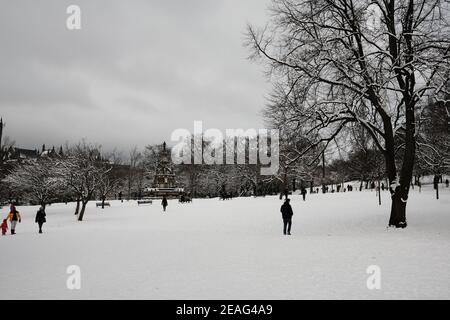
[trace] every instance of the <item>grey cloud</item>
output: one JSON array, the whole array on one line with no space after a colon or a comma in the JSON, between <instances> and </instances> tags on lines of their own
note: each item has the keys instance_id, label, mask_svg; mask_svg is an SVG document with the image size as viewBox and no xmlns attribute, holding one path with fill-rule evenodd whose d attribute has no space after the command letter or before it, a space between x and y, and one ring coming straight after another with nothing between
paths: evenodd
<instances>
[{"instance_id":1,"label":"grey cloud","mask_svg":"<svg viewBox=\"0 0 450 320\"><path fill-rule=\"evenodd\" d=\"M179 127L191 127L194 120L204 120L208 127L258 127L262 122L259 113L264 104L264 95L269 87L260 67L246 60L248 52L242 45L242 34L248 21L263 23L266 17L267 1L256 0L122 1L100 1L82 0L76 1L82 11L82 31L69 31L65 28L66 8L76 2L50 0L36 1L15 0L4 3L0 12L0 66L2 73L0 80L0 114L8 123L7 134L16 140L17 144L29 146L44 142L58 145L67 140L74 142L84 137L110 147L127 148L131 145L143 145L169 139L171 131Z\"/></svg>"}]
</instances>

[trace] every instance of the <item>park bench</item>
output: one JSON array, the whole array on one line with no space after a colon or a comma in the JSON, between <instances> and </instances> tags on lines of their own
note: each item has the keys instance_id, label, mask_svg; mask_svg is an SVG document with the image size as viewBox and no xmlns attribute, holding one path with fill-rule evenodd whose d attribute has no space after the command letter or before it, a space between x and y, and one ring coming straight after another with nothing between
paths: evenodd
<instances>
[{"instance_id":1,"label":"park bench","mask_svg":"<svg viewBox=\"0 0 450 320\"><path fill-rule=\"evenodd\" d=\"M179 200L180 203L192 203L192 198L185 196L181 196Z\"/></svg>"},{"instance_id":2,"label":"park bench","mask_svg":"<svg viewBox=\"0 0 450 320\"><path fill-rule=\"evenodd\" d=\"M102 202L97 202L96 205L96 207L102 207ZM109 207L110 207L110 203L109 202L105 202L104 204L105 208L106 206Z\"/></svg>"},{"instance_id":3,"label":"park bench","mask_svg":"<svg viewBox=\"0 0 450 320\"><path fill-rule=\"evenodd\" d=\"M145 204L152 204L152 200L139 200L137 201L138 205Z\"/></svg>"}]
</instances>

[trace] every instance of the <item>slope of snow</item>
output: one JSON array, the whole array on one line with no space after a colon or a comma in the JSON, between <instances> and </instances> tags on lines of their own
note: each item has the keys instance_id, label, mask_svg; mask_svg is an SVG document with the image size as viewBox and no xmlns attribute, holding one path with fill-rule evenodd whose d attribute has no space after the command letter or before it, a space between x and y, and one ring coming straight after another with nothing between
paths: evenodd
<instances>
[{"instance_id":1,"label":"slope of snow","mask_svg":"<svg viewBox=\"0 0 450 320\"><path fill-rule=\"evenodd\" d=\"M74 204L55 204L48 208L44 234L37 234L37 226L34 222L35 207L19 207L24 219L17 227L17 235L0 237L0 299L101 299L317 299L356 299L427 298L450 299L450 188L441 188L441 200L436 200L430 187L413 191L408 204L408 228L403 230L387 229L390 202L388 192L383 193L383 205L378 207L375 191L308 195L305 203L300 196L292 196L294 215L292 236L283 236L280 209L281 201L276 197L256 198L242 198L226 201L216 199L196 200L191 204L182 205L170 200L167 213L163 213L158 201L150 206L137 206L135 202L112 202L112 207L104 210L95 208L95 203L91 203L83 222L78 222L73 214ZM381 269L381 290L369 290L365 284L369 275L365 271L369 265L378 265ZM78 265L81 269L81 290L68 290L66 268L71 265ZM6 216L7 211L5 207L0 211L1 217Z\"/></svg>"}]
</instances>

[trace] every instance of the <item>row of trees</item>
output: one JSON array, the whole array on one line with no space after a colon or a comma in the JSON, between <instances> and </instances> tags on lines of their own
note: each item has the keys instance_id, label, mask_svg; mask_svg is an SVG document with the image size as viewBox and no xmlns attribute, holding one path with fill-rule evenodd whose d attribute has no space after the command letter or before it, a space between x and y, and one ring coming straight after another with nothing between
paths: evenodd
<instances>
[{"instance_id":1,"label":"row of trees","mask_svg":"<svg viewBox=\"0 0 450 320\"><path fill-rule=\"evenodd\" d=\"M259 164L249 164L249 151L245 155L245 164L227 165L184 164L174 167L178 181L192 197L215 197L223 193L231 193L235 196L250 195L260 196L281 193L302 188L309 188L311 193L320 186L324 193L327 185L340 184L344 186L345 182L358 180L367 187L370 183L386 179L383 156L375 146L365 131L359 130L350 135L351 146L349 150L338 150L331 153L319 152L321 148L317 146L299 160L295 160L298 150L310 146L310 141L300 138L282 135L280 150L280 169L277 174L269 176L261 175ZM20 163L9 169L9 173L2 181L2 190L7 186L10 199L17 198L45 206L53 201L73 201L77 203L75 212L82 221L88 201L95 199L104 201L108 198L118 198L119 194L125 199L135 199L145 197L145 188L151 186L161 146L148 146L142 151L133 147L127 158L117 151L102 155L100 147L82 142L75 146L69 147L52 157L42 157L35 161ZM434 174L439 171L421 168L417 164L416 175ZM440 169L440 173L448 170L448 166ZM338 152L342 157L335 158ZM335 147L340 144L336 141ZM421 163L420 158L416 163Z\"/></svg>"},{"instance_id":2,"label":"row of trees","mask_svg":"<svg viewBox=\"0 0 450 320\"><path fill-rule=\"evenodd\" d=\"M16 164L1 182L7 185L11 196L23 199L45 207L55 201L77 201L75 213L82 222L88 202L96 197L104 201L119 185L119 180L114 177L111 163L102 159L99 147L84 142L66 150L64 157L42 157L36 160Z\"/></svg>"}]
</instances>

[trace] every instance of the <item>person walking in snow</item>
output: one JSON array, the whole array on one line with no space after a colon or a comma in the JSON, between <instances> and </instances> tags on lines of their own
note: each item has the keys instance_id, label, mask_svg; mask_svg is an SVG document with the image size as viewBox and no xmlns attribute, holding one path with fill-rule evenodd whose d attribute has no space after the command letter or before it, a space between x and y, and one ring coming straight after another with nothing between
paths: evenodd
<instances>
[{"instance_id":1,"label":"person walking in snow","mask_svg":"<svg viewBox=\"0 0 450 320\"><path fill-rule=\"evenodd\" d=\"M37 212L36 214L35 221L38 224L39 228L39 233L42 234L42 227L43 225L46 221L46 215L45 210L43 206L41 206Z\"/></svg>"},{"instance_id":2,"label":"person walking in snow","mask_svg":"<svg viewBox=\"0 0 450 320\"><path fill-rule=\"evenodd\" d=\"M286 199L280 210L281 211L284 225L283 231L284 235L291 235L291 229L293 212L292 208L290 204L290 199Z\"/></svg>"},{"instance_id":3,"label":"person walking in snow","mask_svg":"<svg viewBox=\"0 0 450 320\"><path fill-rule=\"evenodd\" d=\"M162 203L161 203L163 207L163 211L165 212L168 205L168 202L166 197L164 196L163 195Z\"/></svg>"},{"instance_id":4,"label":"person walking in snow","mask_svg":"<svg viewBox=\"0 0 450 320\"><path fill-rule=\"evenodd\" d=\"M439 176L437 175L435 175L433 181L434 186L434 190L438 189L439 183Z\"/></svg>"},{"instance_id":5,"label":"person walking in snow","mask_svg":"<svg viewBox=\"0 0 450 320\"><path fill-rule=\"evenodd\" d=\"M11 234L13 235L15 234L15 230L17 223L17 222L21 223L21 218L20 214L16 209L15 205L13 203L10 208L10 212L7 218L10 222L11 226Z\"/></svg>"},{"instance_id":6,"label":"person walking in snow","mask_svg":"<svg viewBox=\"0 0 450 320\"><path fill-rule=\"evenodd\" d=\"M6 234L8 227L7 223L7 219L4 219L3 222L0 227L2 232L2 236L4 236Z\"/></svg>"},{"instance_id":7,"label":"person walking in snow","mask_svg":"<svg viewBox=\"0 0 450 320\"><path fill-rule=\"evenodd\" d=\"M446 179L445 182L447 188L448 188L450 183L448 179Z\"/></svg>"},{"instance_id":8,"label":"person walking in snow","mask_svg":"<svg viewBox=\"0 0 450 320\"><path fill-rule=\"evenodd\" d=\"M304 202L305 200L306 202L306 197L307 191L305 187L303 185L301 188L301 194Z\"/></svg>"}]
</instances>

